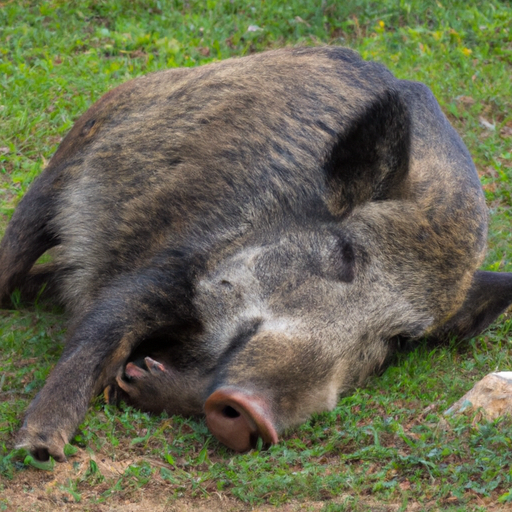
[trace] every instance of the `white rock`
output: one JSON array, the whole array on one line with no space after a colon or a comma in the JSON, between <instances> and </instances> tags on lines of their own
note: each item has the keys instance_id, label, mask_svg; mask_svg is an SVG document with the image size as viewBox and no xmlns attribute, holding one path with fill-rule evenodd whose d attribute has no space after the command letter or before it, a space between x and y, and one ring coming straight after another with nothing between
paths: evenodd
<instances>
[{"instance_id":1,"label":"white rock","mask_svg":"<svg viewBox=\"0 0 512 512\"><path fill-rule=\"evenodd\" d=\"M481 380L467 393L447 410L444 414L449 415L462 413L468 410L475 410L480 408L484 416L488 419L492 420L507 414L512 414L512 371L506 371L488 374Z\"/></svg>"}]
</instances>

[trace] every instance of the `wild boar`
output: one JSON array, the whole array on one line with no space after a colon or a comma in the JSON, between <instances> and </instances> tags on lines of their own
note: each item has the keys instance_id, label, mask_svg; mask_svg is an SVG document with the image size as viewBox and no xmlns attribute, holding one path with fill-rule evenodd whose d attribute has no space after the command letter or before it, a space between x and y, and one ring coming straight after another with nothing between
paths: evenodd
<instances>
[{"instance_id":1,"label":"wild boar","mask_svg":"<svg viewBox=\"0 0 512 512\"><path fill-rule=\"evenodd\" d=\"M28 410L18 440L39 459L65 460L63 448L83 418L91 397L106 388L110 394L154 411L206 415L207 425L218 439L236 451L249 450L260 436L266 444L277 442L279 432L337 404L338 395L361 383L389 356L394 337L470 337L484 330L512 301L512 275L477 271L484 257L488 218L483 193L469 153L425 85L397 79L380 64L365 62L351 50L337 47L283 49L189 69L172 69L137 78L107 93L78 120L47 166L17 207L0 246L0 296L5 305L16 287L29 298L46 282L46 293L55 295L70 310L71 322L65 352ZM52 247L56 253L52 263L37 265L35 260Z\"/></svg>"}]
</instances>

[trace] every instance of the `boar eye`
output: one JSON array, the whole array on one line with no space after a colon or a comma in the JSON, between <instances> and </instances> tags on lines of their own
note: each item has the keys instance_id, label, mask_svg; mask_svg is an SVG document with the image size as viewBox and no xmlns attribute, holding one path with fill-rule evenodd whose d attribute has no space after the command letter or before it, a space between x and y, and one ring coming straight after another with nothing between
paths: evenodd
<instances>
[{"instance_id":1,"label":"boar eye","mask_svg":"<svg viewBox=\"0 0 512 512\"><path fill-rule=\"evenodd\" d=\"M340 281L349 283L353 281L355 277L355 252L352 244L344 235L336 234L336 244L331 255L331 260L332 268L335 272L337 277Z\"/></svg>"}]
</instances>

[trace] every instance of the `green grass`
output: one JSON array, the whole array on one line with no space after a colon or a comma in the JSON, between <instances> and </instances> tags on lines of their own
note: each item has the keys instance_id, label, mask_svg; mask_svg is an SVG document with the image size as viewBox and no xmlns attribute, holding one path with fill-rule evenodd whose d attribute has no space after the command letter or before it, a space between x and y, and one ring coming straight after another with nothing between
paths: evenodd
<instances>
[{"instance_id":1,"label":"green grass","mask_svg":"<svg viewBox=\"0 0 512 512\"><path fill-rule=\"evenodd\" d=\"M490 210L489 250L485 268L512 272L512 6L504 1L348 0L344 2L303 0L237 1L142 1L126 0L46 1L4 0L0 2L0 226L3 230L17 203L79 115L111 87L141 74L173 66L190 66L286 45L331 43L351 46L367 58L383 62L399 77L427 82L472 153L481 178ZM385 510L395 504L403 511L417 503L420 510L483 510L512 503L512 421L508 419L490 423L471 417L444 418L443 412L488 371L510 368L512 320L509 315L472 343L435 348L421 343L414 351L400 355L384 373L341 401L335 411L321 415L284 436L284 441L269 450L235 456L210 436L203 422L180 418L152 417L130 409L117 410L96 401L74 440L82 456L71 457L65 479L54 487L55 501L86 504L136 501L154 492L166 504L183 497L201 500L217 495L240 500L240 505L279 504L292 500L325 503L324 510ZM65 332L65 316L37 309L0 312L0 492L18 488L20 495L40 490L33 461L23 453L12 451L14 437L26 407L59 357ZM102 457L123 468L114 476L101 464Z\"/></svg>"}]
</instances>

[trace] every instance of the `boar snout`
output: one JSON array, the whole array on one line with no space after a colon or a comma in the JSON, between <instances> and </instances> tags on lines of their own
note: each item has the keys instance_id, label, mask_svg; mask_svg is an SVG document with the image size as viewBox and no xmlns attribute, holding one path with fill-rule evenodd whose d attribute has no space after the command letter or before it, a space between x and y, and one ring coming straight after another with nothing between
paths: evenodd
<instances>
[{"instance_id":1,"label":"boar snout","mask_svg":"<svg viewBox=\"0 0 512 512\"><path fill-rule=\"evenodd\" d=\"M212 393L205 403L205 410L207 425L214 436L221 442L237 452L245 452L255 447L259 436L265 445L275 444L279 441L271 416L269 403L265 398L234 387L223 387Z\"/></svg>"}]
</instances>

